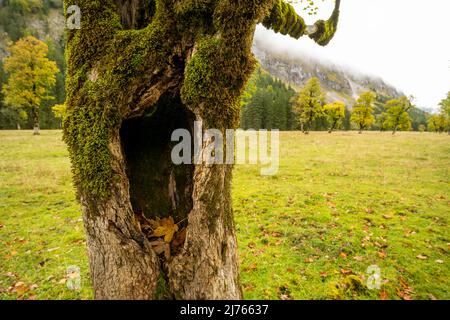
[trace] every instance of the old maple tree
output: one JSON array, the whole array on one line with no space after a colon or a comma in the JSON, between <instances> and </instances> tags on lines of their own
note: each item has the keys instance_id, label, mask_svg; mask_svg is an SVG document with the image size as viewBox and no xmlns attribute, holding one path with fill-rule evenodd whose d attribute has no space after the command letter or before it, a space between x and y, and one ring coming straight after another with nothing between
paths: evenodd
<instances>
[{"instance_id":1,"label":"old maple tree","mask_svg":"<svg viewBox=\"0 0 450 320\"><path fill-rule=\"evenodd\" d=\"M83 209L91 274L96 299L147 299L164 298L187 299L238 299L242 298L236 252L236 240L230 194L232 167L228 165L173 165L170 158L172 130L185 127L192 132L194 120L203 121L203 129L214 128L221 130L237 128L239 116L239 98L255 66L255 58L250 50L256 25L261 22L268 28L295 38L307 35L321 45L326 45L334 35L338 20L340 0L336 0L336 7L330 19L308 27L290 4L277 0L65 0L65 6L78 5L81 10L81 29L69 30L67 42L67 113L64 123L64 138L69 147L75 182ZM156 245L154 241L165 241L172 249L169 254ZM166 231L157 233L156 229L162 225ZM165 240L168 230L175 233Z\"/></svg>"}]
</instances>

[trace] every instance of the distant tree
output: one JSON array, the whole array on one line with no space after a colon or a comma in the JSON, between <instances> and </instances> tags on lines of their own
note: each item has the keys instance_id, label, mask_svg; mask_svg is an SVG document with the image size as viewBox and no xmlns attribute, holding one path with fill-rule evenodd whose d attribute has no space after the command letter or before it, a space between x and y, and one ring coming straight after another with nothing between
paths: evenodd
<instances>
[{"instance_id":1,"label":"distant tree","mask_svg":"<svg viewBox=\"0 0 450 320\"><path fill-rule=\"evenodd\" d=\"M331 103L324 106L323 108L329 124L329 133L332 133L335 129L339 128L342 123L343 119L345 118L345 114L346 108L345 103L340 101L336 101L336 102Z\"/></svg>"},{"instance_id":2,"label":"distant tree","mask_svg":"<svg viewBox=\"0 0 450 320\"><path fill-rule=\"evenodd\" d=\"M273 77L267 72L260 68L258 68L251 78L241 99L240 127L244 129L269 129L290 130L292 127L292 109L290 101L295 92L292 88L287 87L283 82Z\"/></svg>"},{"instance_id":3,"label":"distant tree","mask_svg":"<svg viewBox=\"0 0 450 320\"><path fill-rule=\"evenodd\" d=\"M445 131L446 127L446 119L444 115L440 114L436 114L431 116L428 118L428 130L432 132L433 131L437 133L441 133Z\"/></svg>"},{"instance_id":4,"label":"distant tree","mask_svg":"<svg viewBox=\"0 0 450 320\"><path fill-rule=\"evenodd\" d=\"M17 108L30 108L33 119L34 129L34 135L39 135L40 123L40 106L42 101L48 99L54 98L47 94L56 81L56 76L58 69L55 62L47 58L48 47L45 43L31 36L19 40L9 48L10 56L5 59L4 68L8 76L7 81L3 88L4 98L6 104Z\"/></svg>"},{"instance_id":5,"label":"distant tree","mask_svg":"<svg viewBox=\"0 0 450 320\"><path fill-rule=\"evenodd\" d=\"M446 125L449 136L450 134L450 92L448 92L447 95L447 97L440 102L440 109L441 115L445 118L446 122Z\"/></svg>"},{"instance_id":6,"label":"distant tree","mask_svg":"<svg viewBox=\"0 0 450 320\"><path fill-rule=\"evenodd\" d=\"M307 135L311 129L311 126L314 120L323 115L324 94L323 93L320 86L320 82L318 78L314 77L308 81L298 94L293 100L293 109L297 116L300 123L302 127L302 131Z\"/></svg>"},{"instance_id":7,"label":"distant tree","mask_svg":"<svg viewBox=\"0 0 450 320\"><path fill-rule=\"evenodd\" d=\"M342 122L342 126L345 131L347 131L351 130L352 126L351 117L351 111L346 106L345 111L345 116Z\"/></svg>"},{"instance_id":8,"label":"distant tree","mask_svg":"<svg viewBox=\"0 0 450 320\"><path fill-rule=\"evenodd\" d=\"M55 117L56 118L60 120L60 127L62 127L62 123L64 120L66 116L67 110L67 108L65 104L57 104L52 107L52 110Z\"/></svg>"},{"instance_id":9,"label":"distant tree","mask_svg":"<svg viewBox=\"0 0 450 320\"><path fill-rule=\"evenodd\" d=\"M388 117L386 112L382 112L376 116L376 123L377 127L379 127L380 132L382 132L386 130L388 128L387 123L387 119Z\"/></svg>"},{"instance_id":10,"label":"distant tree","mask_svg":"<svg viewBox=\"0 0 450 320\"><path fill-rule=\"evenodd\" d=\"M410 100L405 96L400 97L402 98L389 100L386 104L387 111L386 112L386 120L385 122L386 126L393 129L393 135L395 135L398 130L411 130L411 120L408 112L412 107Z\"/></svg>"},{"instance_id":11,"label":"distant tree","mask_svg":"<svg viewBox=\"0 0 450 320\"><path fill-rule=\"evenodd\" d=\"M424 124L420 124L422 125L419 125L418 130L419 132L424 133L426 130L426 126Z\"/></svg>"},{"instance_id":12,"label":"distant tree","mask_svg":"<svg viewBox=\"0 0 450 320\"><path fill-rule=\"evenodd\" d=\"M376 94L370 91L368 91L361 94L353 108L352 112L351 121L357 125L360 133L364 130L368 129L375 121L374 112L374 107L376 96Z\"/></svg>"}]
</instances>

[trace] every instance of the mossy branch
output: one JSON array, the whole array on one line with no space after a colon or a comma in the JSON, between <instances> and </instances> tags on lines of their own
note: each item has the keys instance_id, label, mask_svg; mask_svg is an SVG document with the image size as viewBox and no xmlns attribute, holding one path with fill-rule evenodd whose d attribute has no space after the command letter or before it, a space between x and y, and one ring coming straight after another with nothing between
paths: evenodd
<instances>
[{"instance_id":1,"label":"mossy branch","mask_svg":"<svg viewBox=\"0 0 450 320\"><path fill-rule=\"evenodd\" d=\"M292 5L286 3L282 0L279 0L272 9L269 16L268 16L263 20L263 24L266 28L274 30L276 33L280 33L284 35L288 35L296 39L297 39L306 34L307 26L303 18L298 15Z\"/></svg>"},{"instance_id":2,"label":"mossy branch","mask_svg":"<svg viewBox=\"0 0 450 320\"><path fill-rule=\"evenodd\" d=\"M331 16L327 21L320 20L315 23L312 28L312 32L308 32L308 36L321 46L325 46L331 41L334 36L336 32L340 13L340 4L341 0L336 0L335 7Z\"/></svg>"},{"instance_id":3,"label":"mossy branch","mask_svg":"<svg viewBox=\"0 0 450 320\"><path fill-rule=\"evenodd\" d=\"M296 39L300 38L304 35L307 35L317 43L322 46L324 46L328 44L334 36L336 31L339 17L341 0L336 0L335 7L331 16L327 21L319 20L312 26L307 26L303 18L298 15L292 5L286 3L282 0L278 0L278 1L271 10L269 15L263 20L263 24L266 28L274 30L276 33L280 33L284 35L288 35Z\"/></svg>"}]
</instances>

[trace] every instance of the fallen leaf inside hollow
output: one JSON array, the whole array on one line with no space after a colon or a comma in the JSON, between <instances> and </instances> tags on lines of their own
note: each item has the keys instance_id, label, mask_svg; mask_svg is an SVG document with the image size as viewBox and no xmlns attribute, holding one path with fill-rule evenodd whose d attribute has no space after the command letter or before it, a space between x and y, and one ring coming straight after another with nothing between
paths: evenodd
<instances>
[{"instance_id":1,"label":"fallen leaf inside hollow","mask_svg":"<svg viewBox=\"0 0 450 320\"><path fill-rule=\"evenodd\" d=\"M175 224L173 219L174 218L170 217L168 218L164 218L156 222L159 224L150 236L151 237L164 237L164 241L168 243L172 241L174 234L179 230L178 225ZM156 226L156 224L153 225Z\"/></svg>"}]
</instances>

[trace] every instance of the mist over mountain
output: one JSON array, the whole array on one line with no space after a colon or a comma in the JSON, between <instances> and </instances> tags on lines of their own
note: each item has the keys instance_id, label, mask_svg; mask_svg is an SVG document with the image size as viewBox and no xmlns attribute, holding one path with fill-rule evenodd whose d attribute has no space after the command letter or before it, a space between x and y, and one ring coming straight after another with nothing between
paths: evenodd
<instances>
[{"instance_id":1,"label":"mist over mountain","mask_svg":"<svg viewBox=\"0 0 450 320\"><path fill-rule=\"evenodd\" d=\"M399 97L404 94L396 88L388 84L380 78L363 74L353 70L304 55L280 50L271 46L267 43L255 39L253 46L253 52L260 63L262 68L269 72L272 76L281 80L296 89L302 87L310 77L316 77L320 80L322 88L326 93L327 100L331 101L340 100L346 103L350 108L361 93L369 90L377 93L379 99L384 101Z\"/></svg>"}]
</instances>

